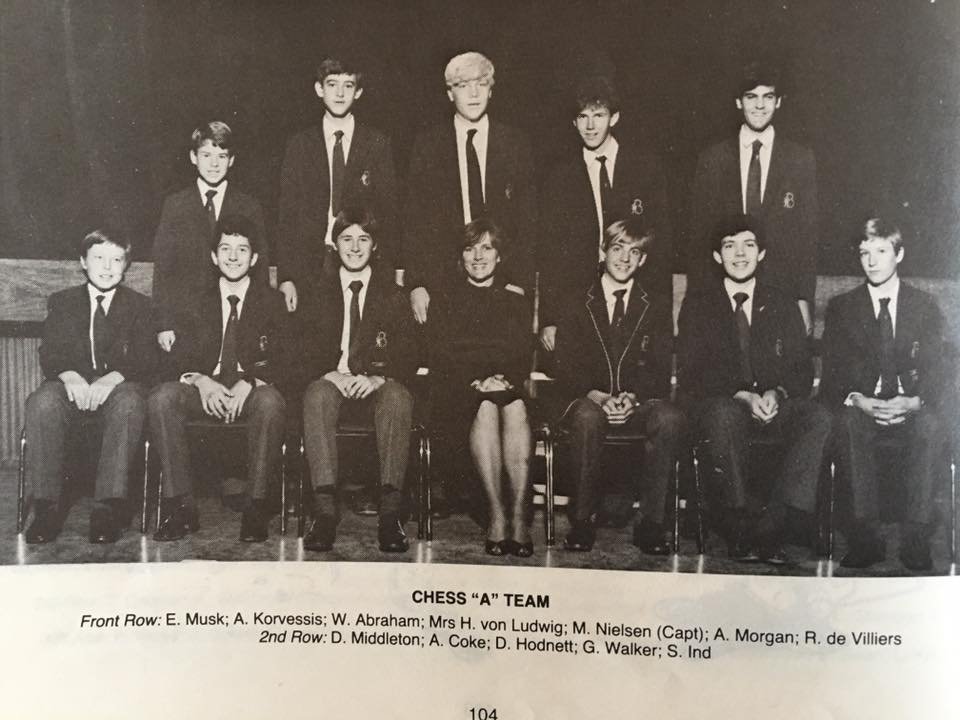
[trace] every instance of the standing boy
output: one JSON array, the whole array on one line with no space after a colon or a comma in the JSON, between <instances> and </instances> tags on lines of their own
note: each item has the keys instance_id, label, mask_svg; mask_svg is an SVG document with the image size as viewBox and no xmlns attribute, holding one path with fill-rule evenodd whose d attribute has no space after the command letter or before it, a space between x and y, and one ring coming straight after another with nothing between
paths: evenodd
<instances>
[{"instance_id":1,"label":"standing boy","mask_svg":"<svg viewBox=\"0 0 960 720\"><path fill-rule=\"evenodd\" d=\"M34 519L25 536L28 543L47 543L56 538L62 526L64 509L60 507L66 440L84 417L99 416L102 420L102 438L97 467L95 491L96 504L90 516L89 537L91 543L111 543L119 539L128 520L126 502L130 469L139 447L145 414L145 385L153 369L155 352L148 298L119 284L130 261L130 243L101 229L85 235L80 247L80 263L87 277L86 284L51 295L40 348L40 363L47 380L29 396L26 406L27 479L34 498Z\"/></svg>"},{"instance_id":2,"label":"standing boy","mask_svg":"<svg viewBox=\"0 0 960 720\"><path fill-rule=\"evenodd\" d=\"M754 62L746 66L738 88L735 104L743 119L738 135L708 148L699 157L693 185L687 228L688 270L690 287L696 289L719 275L718 266L711 261L712 230L718 221L735 213L753 215L762 223L771 252L761 270L765 284L777 287L799 305L808 334L812 327L812 308L815 297L819 213L815 163L812 151L774 132L773 118L785 98L780 73L776 67Z\"/></svg>"},{"instance_id":3,"label":"standing boy","mask_svg":"<svg viewBox=\"0 0 960 720\"><path fill-rule=\"evenodd\" d=\"M779 248L769 248L759 223L749 216L735 215L718 223L712 257L723 272L723 279L710 280L684 300L679 319L678 388L689 404L699 443L709 461L700 465L714 469L708 475L709 489L718 497L732 558L741 561L761 560L780 565L788 560L781 545L788 511L813 513L823 452L831 427L830 414L810 398L814 370L802 317L794 299L769 284L758 271L761 262ZM772 434L783 441L786 453L768 500L757 498L748 489L750 437Z\"/></svg>"},{"instance_id":4,"label":"standing boy","mask_svg":"<svg viewBox=\"0 0 960 720\"><path fill-rule=\"evenodd\" d=\"M325 108L321 123L294 135L288 143L282 166L277 253L279 289L283 292L288 311L295 311L310 282L316 280L329 255L332 269L337 267L335 240L331 233L334 218L345 205L360 203L376 212L381 226L381 253L389 265L397 264L399 239L397 235L397 189L390 139L375 129L355 119L353 105L363 95L362 75L358 68L338 59L327 58L317 68L314 90Z\"/></svg>"},{"instance_id":5,"label":"standing boy","mask_svg":"<svg viewBox=\"0 0 960 720\"><path fill-rule=\"evenodd\" d=\"M620 120L619 98L612 81L603 75L582 80L576 92L576 113L573 122L582 142L581 152L556 167L547 179L542 196L542 229L538 251L540 275L540 338L545 350L554 350L557 315L563 299L572 295L578 297L598 279L598 266L604 259L605 230L614 221L638 215L656 233L658 250L643 266L644 287L657 294L669 295L672 287L670 231L664 177L659 158L632 144L621 143L612 131ZM671 310L667 306L656 310Z\"/></svg>"},{"instance_id":6,"label":"standing boy","mask_svg":"<svg viewBox=\"0 0 960 720\"><path fill-rule=\"evenodd\" d=\"M905 444L907 500L902 532L900 558L907 569L928 570L932 566L929 539L934 517L933 494L935 475L934 464L945 443L944 398L951 397L943 337L943 318L935 298L899 280L898 267L904 256L903 237L899 227L876 216L867 221L857 247L866 283L831 300L827 309L824 333L822 401L836 413L841 474L850 481L852 497L852 523L848 530L849 550L840 562L844 567L865 568L885 558L885 545L879 533L879 496L874 441L881 437L894 437Z\"/></svg>"},{"instance_id":7,"label":"standing boy","mask_svg":"<svg viewBox=\"0 0 960 720\"><path fill-rule=\"evenodd\" d=\"M226 178L236 159L230 126L220 121L211 121L197 128L191 136L192 146L189 157L197 172L197 179L188 187L167 197L164 204L153 247L154 274L153 281L153 297L157 341L163 350L170 352L180 331L193 320L190 315L216 275L208 260L211 244L214 240L218 219L223 215L236 215L248 218L261 244L261 262L254 275L265 282L269 264L265 247L266 243L262 208L257 200L232 186Z\"/></svg>"},{"instance_id":8,"label":"standing boy","mask_svg":"<svg viewBox=\"0 0 960 720\"><path fill-rule=\"evenodd\" d=\"M669 305L669 298L648 294L636 279L637 270L645 263L654 235L638 216L612 223L604 233L602 274L586 292L572 301L561 317L556 334L557 378L568 404L560 420L569 430L576 486L572 527L564 543L568 550L589 551L594 544L600 474L600 456L605 435L619 427L642 430L644 434L644 472L640 508L634 528L634 544L647 554L663 555L670 551L663 524L667 487L683 425L682 413L669 401L672 334L669 312L660 312L659 304Z\"/></svg>"},{"instance_id":9,"label":"standing boy","mask_svg":"<svg viewBox=\"0 0 960 720\"><path fill-rule=\"evenodd\" d=\"M241 519L240 541L261 542L267 538L270 513L266 504L270 474L277 470L284 427L285 402L275 385L280 379L279 364L283 356L280 327L284 316L281 294L250 275L259 258L260 239L255 224L243 216L224 216L218 226L218 238L208 254L219 274L209 280L189 326L185 327L171 354L174 379L155 388L147 400L151 434L158 452L163 472L164 511L154 539L162 541L178 540L199 527L193 494L194 482L189 455L187 422L208 417L228 424L238 421L246 422L247 493L249 501Z\"/></svg>"},{"instance_id":10,"label":"standing boy","mask_svg":"<svg viewBox=\"0 0 960 720\"><path fill-rule=\"evenodd\" d=\"M423 132L414 144L409 171L404 219L404 242L405 284L410 292L410 303L418 323L426 323L431 293L451 282L456 276L459 244L465 224L482 216L489 216L503 229L510 243L497 276L502 276L507 288L532 298L533 280L532 261L536 210L532 157L528 140L519 131L490 119L487 112L494 85L494 65L479 52L468 52L451 58L444 73L448 97L455 110L452 120Z\"/></svg>"},{"instance_id":11,"label":"standing boy","mask_svg":"<svg viewBox=\"0 0 960 720\"><path fill-rule=\"evenodd\" d=\"M338 461L336 433L341 420L367 423L373 418L380 470L379 548L385 552L402 552L408 550L401 515L411 427L413 400L407 388L416 371L412 340L412 322L404 293L396 286L391 275L374 261L378 227L374 217L368 209L348 207L339 213L333 226L339 261L339 271L316 278L316 300L310 303L311 315L306 318L307 371L311 380L303 399L304 441L314 495L313 520L303 542L306 550L325 551L333 548L340 511L337 495Z\"/></svg>"}]
</instances>

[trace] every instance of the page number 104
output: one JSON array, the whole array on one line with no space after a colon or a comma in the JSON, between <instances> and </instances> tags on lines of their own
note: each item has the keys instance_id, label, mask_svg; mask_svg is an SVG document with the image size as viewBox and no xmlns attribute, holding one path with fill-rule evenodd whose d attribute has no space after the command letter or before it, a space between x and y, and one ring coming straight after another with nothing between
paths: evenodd
<instances>
[{"instance_id":1,"label":"page number 104","mask_svg":"<svg viewBox=\"0 0 960 720\"><path fill-rule=\"evenodd\" d=\"M470 710L470 720L497 720L497 712L496 708L485 708L481 707L479 708L472 707Z\"/></svg>"}]
</instances>

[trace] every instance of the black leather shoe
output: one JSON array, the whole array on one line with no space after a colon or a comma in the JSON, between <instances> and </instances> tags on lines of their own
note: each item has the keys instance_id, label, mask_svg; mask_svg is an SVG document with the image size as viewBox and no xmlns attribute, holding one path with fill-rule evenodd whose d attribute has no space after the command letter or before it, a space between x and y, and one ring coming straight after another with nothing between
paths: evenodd
<instances>
[{"instance_id":1,"label":"black leather shoe","mask_svg":"<svg viewBox=\"0 0 960 720\"><path fill-rule=\"evenodd\" d=\"M633 544L641 550L644 554L661 556L668 555L671 549L666 533L661 524L645 520L641 520L633 526Z\"/></svg>"},{"instance_id":2,"label":"black leather shoe","mask_svg":"<svg viewBox=\"0 0 960 720\"><path fill-rule=\"evenodd\" d=\"M239 541L249 543L266 541L268 534L269 515L260 507L258 503L254 503L244 511L241 518Z\"/></svg>"},{"instance_id":3,"label":"black leather shoe","mask_svg":"<svg viewBox=\"0 0 960 720\"><path fill-rule=\"evenodd\" d=\"M89 542L96 544L113 544L123 535L123 522L116 512L111 507L96 506L91 513L89 527Z\"/></svg>"},{"instance_id":4,"label":"black leather shoe","mask_svg":"<svg viewBox=\"0 0 960 720\"><path fill-rule=\"evenodd\" d=\"M900 559L905 568L912 571L922 572L931 570L933 566L929 540L924 535L917 533L908 533L902 538L900 552Z\"/></svg>"},{"instance_id":5,"label":"black leather shoe","mask_svg":"<svg viewBox=\"0 0 960 720\"><path fill-rule=\"evenodd\" d=\"M498 541L488 540L485 541L484 548L485 553L492 556L499 557L508 554L504 545L509 541L504 540Z\"/></svg>"},{"instance_id":6,"label":"black leather shoe","mask_svg":"<svg viewBox=\"0 0 960 720\"><path fill-rule=\"evenodd\" d=\"M62 528L62 518L58 509L53 503L37 503L34 514L34 518L25 535L25 539L28 544L45 544L55 540Z\"/></svg>"},{"instance_id":7,"label":"black leather shoe","mask_svg":"<svg viewBox=\"0 0 960 720\"><path fill-rule=\"evenodd\" d=\"M408 551L408 542L401 523L397 515L390 514L388 515L382 515L378 524L378 540L380 551L385 552L399 553Z\"/></svg>"},{"instance_id":8,"label":"black leather shoe","mask_svg":"<svg viewBox=\"0 0 960 720\"><path fill-rule=\"evenodd\" d=\"M586 552L592 549L595 539L596 534L594 526L590 521L584 522L577 522L573 525L564 542L564 546L566 550L578 552Z\"/></svg>"},{"instance_id":9,"label":"black leather shoe","mask_svg":"<svg viewBox=\"0 0 960 720\"><path fill-rule=\"evenodd\" d=\"M522 543L515 540L509 539L504 542L504 552L507 554L522 558L532 557L534 551L534 547L532 541L528 541Z\"/></svg>"},{"instance_id":10,"label":"black leather shoe","mask_svg":"<svg viewBox=\"0 0 960 720\"><path fill-rule=\"evenodd\" d=\"M774 542L765 542L761 544L758 554L760 561L770 565L779 566L785 565L789 563L789 558L784 547L780 543Z\"/></svg>"},{"instance_id":11,"label":"black leather shoe","mask_svg":"<svg viewBox=\"0 0 960 720\"><path fill-rule=\"evenodd\" d=\"M179 503L162 517L157 530L154 535L154 540L164 542L178 540L199 529L199 524L196 509L192 506Z\"/></svg>"},{"instance_id":12,"label":"black leather shoe","mask_svg":"<svg viewBox=\"0 0 960 720\"><path fill-rule=\"evenodd\" d=\"M306 534L303 539L304 548L310 551L323 552L330 551L333 547L336 536L336 521L333 516L327 515L318 515L311 522Z\"/></svg>"},{"instance_id":13,"label":"black leather shoe","mask_svg":"<svg viewBox=\"0 0 960 720\"><path fill-rule=\"evenodd\" d=\"M878 562L882 562L886 557L886 548L883 539L875 536L873 539L865 538L850 541L850 545L847 552L840 561L841 566L847 568L865 569Z\"/></svg>"}]
</instances>

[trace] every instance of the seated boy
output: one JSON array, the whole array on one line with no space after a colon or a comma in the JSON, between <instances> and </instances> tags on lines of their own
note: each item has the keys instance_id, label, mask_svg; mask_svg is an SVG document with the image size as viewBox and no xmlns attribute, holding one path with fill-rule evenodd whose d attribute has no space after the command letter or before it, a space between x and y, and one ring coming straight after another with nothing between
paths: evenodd
<instances>
[{"instance_id":1,"label":"seated boy","mask_svg":"<svg viewBox=\"0 0 960 720\"><path fill-rule=\"evenodd\" d=\"M187 422L207 417L226 423L246 422L247 494L250 500L242 515L240 539L245 542L261 542L267 538L270 513L266 505L270 475L278 466L285 421L285 401L274 384L280 380L281 326L284 312L281 294L251 276L251 269L258 263L260 237L253 222L242 216L222 216L217 240L209 254L220 276L209 278L205 294L198 300L194 320L185 326L170 355L173 379L154 389L147 400L152 441L158 452L163 472L164 511L154 539L162 541L178 540L199 527L193 495L194 482L189 459Z\"/></svg>"},{"instance_id":2,"label":"seated boy","mask_svg":"<svg viewBox=\"0 0 960 720\"><path fill-rule=\"evenodd\" d=\"M795 301L755 275L768 250L758 220L738 213L720 222L715 231L713 259L723 269L724 279L712 279L684 300L679 319L678 388L690 405L699 440L712 469L707 475L711 490L720 500L732 559L782 564L788 561L781 543L788 510L813 512L823 452L832 425L829 413L809 398L814 374L803 318ZM774 433L784 441L786 454L766 505L751 496L748 485L749 438L759 433ZM762 506L758 518L753 511ZM795 512L797 521L805 518Z\"/></svg>"},{"instance_id":3,"label":"seated boy","mask_svg":"<svg viewBox=\"0 0 960 720\"><path fill-rule=\"evenodd\" d=\"M934 463L944 444L943 398L950 396L950 380L946 371L942 315L934 298L900 280L897 269L905 254L900 228L878 217L868 220L857 245L866 283L833 299L827 308L824 332L822 401L835 412L841 475L850 479L853 523L848 530L849 550L840 562L844 567L865 568L885 558L885 546L878 532L879 506L874 440L882 436L895 436L906 443L907 497L900 555L905 568L924 571L932 567L929 539L933 521Z\"/></svg>"},{"instance_id":4,"label":"seated boy","mask_svg":"<svg viewBox=\"0 0 960 720\"><path fill-rule=\"evenodd\" d=\"M269 263L267 258L263 216L259 201L237 189L228 182L227 176L236 159L230 127L225 122L211 121L197 128L191 135L192 146L189 157L197 172L196 181L186 188L167 197L164 203L153 247L154 274L153 281L153 296L157 341L163 350L169 352L183 326L191 322L190 314L216 274L207 261L210 245L214 238L217 221L222 215L240 215L251 221L260 244L260 262L253 276L266 282Z\"/></svg>"},{"instance_id":5,"label":"seated boy","mask_svg":"<svg viewBox=\"0 0 960 720\"><path fill-rule=\"evenodd\" d=\"M130 258L130 244L116 235L98 229L85 236L80 246L80 263L87 277L87 283L51 295L39 355L46 381L26 400L26 470L35 505L34 519L26 534L27 543L45 543L55 539L61 528L64 514L59 505L63 483L65 447L69 433L76 430L81 418L97 414L102 420L103 430L96 476L95 494L96 504L90 516L89 538L92 543L113 543L120 537L129 517L125 516L129 471L138 449L145 415L145 383L153 369L155 349L151 328L149 298L120 285Z\"/></svg>"},{"instance_id":6,"label":"seated boy","mask_svg":"<svg viewBox=\"0 0 960 720\"><path fill-rule=\"evenodd\" d=\"M644 432L644 479L639 513L634 529L634 544L647 554L665 555L670 551L663 525L667 486L683 424L682 413L669 401L672 336L668 313L659 308L671 300L648 294L634 276L647 258L654 232L636 215L609 225L604 232L602 273L584 296L575 297L560 318L556 332L557 379L568 403L561 418L570 435L576 485L572 526L564 544L568 550L589 551L594 543L601 450L604 437L611 427L622 426Z\"/></svg>"},{"instance_id":7,"label":"seated boy","mask_svg":"<svg viewBox=\"0 0 960 720\"><path fill-rule=\"evenodd\" d=\"M407 548L401 515L411 425L413 401L407 386L416 372L413 349L412 320L403 292L394 284L392 275L375 263L377 224L371 212L358 208L346 208L336 216L332 231L337 245L339 271L314 278L315 298L305 307L309 309L304 347L309 348L307 363L309 383L303 401L305 447L314 494L313 520L303 541L306 550L325 551L333 547L339 515L336 487L338 476L336 431L342 418L373 422L379 459L381 488L378 539L383 552L404 552Z\"/></svg>"}]
</instances>

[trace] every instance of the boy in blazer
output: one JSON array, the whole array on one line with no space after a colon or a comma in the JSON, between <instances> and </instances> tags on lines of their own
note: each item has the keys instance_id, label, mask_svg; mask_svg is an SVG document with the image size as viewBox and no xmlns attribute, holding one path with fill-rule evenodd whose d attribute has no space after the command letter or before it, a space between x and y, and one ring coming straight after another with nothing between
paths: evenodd
<instances>
[{"instance_id":1,"label":"boy in blazer","mask_svg":"<svg viewBox=\"0 0 960 720\"><path fill-rule=\"evenodd\" d=\"M782 547L782 531L788 512L813 512L822 457L831 426L830 414L809 398L813 377L813 366L803 321L795 299L779 291L759 275L758 267L775 248L768 248L759 222L749 216L735 215L717 224L713 260L723 269L724 279L710 280L684 299L679 318L678 388L695 424L698 439L711 461L700 465L716 469L707 477L723 511L731 557L743 561L761 560L778 565L788 561ZM774 433L785 441L786 455L766 504L752 497L747 486L750 436Z\"/></svg>"},{"instance_id":2,"label":"boy in blazer","mask_svg":"<svg viewBox=\"0 0 960 720\"><path fill-rule=\"evenodd\" d=\"M373 262L378 226L371 211L361 208L346 208L338 214L333 226L340 267L336 273L324 273L316 282L316 299L308 305L304 343L309 350L306 363L310 381L303 399L304 441L314 495L313 519L303 543L306 550L325 551L333 547L340 513L337 495L338 466L336 432L342 420L368 422L372 415L379 459L381 487L378 538L380 549L385 552L404 552L408 546L402 525L401 508L408 456L413 400L407 388L416 371L412 341L412 321L404 293L394 284L392 274Z\"/></svg>"},{"instance_id":3,"label":"boy in blazer","mask_svg":"<svg viewBox=\"0 0 960 720\"><path fill-rule=\"evenodd\" d=\"M533 244L536 208L532 156L527 138L515 129L490 119L487 111L494 87L494 66L485 56L474 51L452 57L444 71L447 93L455 111L452 119L418 135L411 156L404 213L404 247L405 286L409 288L411 305L417 323L426 323L431 292L447 287L457 272L458 245L466 224L482 216L489 216L503 229L510 242L498 273L507 288L532 298L533 292Z\"/></svg>"},{"instance_id":4,"label":"boy in blazer","mask_svg":"<svg viewBox=\"0 0 960 720\"><path fill-rule=\"evenodd\" d=\"M784 99L779 69L754 62L745 67L735 101L743 119L738 135L723 141L703 151L698 160L687 218L688 268L690 287L694 290L720 275L717 265L710 261L711 232L718 221L735 213L749 214L757 218L765 229L771 254L762 264L760 275L765 284L775 286L798 303L808 334L812 328L812 308L815 297L819 213L815 160L812 151L775 132L773 120Z\"/></svg>"},{"instance_id":5,"label":"boy in blazer","mask_svg":"<svg viewBox=\"0 0 960 720\"><path fill-rule=\"evenodd\" d=\"M238 215L246 218L252 223L260 245L260 261L253 276L266 283L269 261L267 256L263 214L260 204L255 198L236 189L228 180L228 174L236 159L230 126L220 121L211 121L195 129L191 137L192 146L189 157L198 174L194 184L165 198L153 246L154 275L152 288L157 342L164 351L170 352L179 333L193 321L191 314L200 296L206 291L217 274L208 261L211 242L215 241L217 220L223 215Z\"/></svg>"},{"instance_id":6,"label":"boy in blazer","mask_svg":"<svg viewBox=\"0 0 960 720\"><path fill-rule=\"evenodd\" d=\"M611 224L605 231L603 272L593 285L561 314L556 336L557 378L567 403L560 420L569 430L576 483L573 521L564 546L571 551L590 551L594 542L600 460L604 435L618 427L637 428L646 432L643 493L634 532L634 544L647 554L665 555L670 550L663 525L665 497L683 425L682 413L669 401L672 334L668 312L659 312L658 304L669 304L669 298L648 294L635 277L645 261L654 237L652 231L637 215Z\"/></svg>"},{"instance_id":7,"label":"boy in blazer","mask_svg":"<svg viewBox=\"0 0 960 720\"><path fill-rule=\"evenodd\" d=\"M847 532L850 549L840 562L845 567L865 568L885 558L884 542L878 532L879 506L874 440L883 435L899 437L907 444L907 502L899 555L905 567L914 571L932 568L929 541L933 520L934 463L945 443L944 399L950 397L950 379L943 335L943 318L935 298L901 281L897 270L905 254L901 229L881 217L868 219L857 247L866 282L861 286L832 299L827 308L824 331L822 401L835 412L841 472L851 483L853 521Z\"/></svg>"},{"instance_id":8,"label":"boy in blazer","mask_svg":"<svg viewBox=\"0 0 960 720\"><path fill-rule=\"evenodd\" d=\"M356 119L353 112L354 104L363 94L362 75L358 68L341 60L328 58L318 65L313 89L325 107L321 122L293 136L287 146L281 170L277 255L279 288L284 294L287 310L295 311L302 295L308 294L307 285L315 280L329 257L332 270L337 267L335 240L331 232L334 218L345 205L362 204L376 212L381 228L380 252L388 266L398 263L397 188L390 140L378 130Z\"/></svg>"},{"instance_id":9,"label":"boy in blazer","mask_svg":"<svg viewBox=\"0 0 960 720\"><path fill-rule=\"evenodd\" d=\"M279 461L284 426L285 402L275 385L281 380L283 303L280 294L250 274L259 259L260 238L254 223L244 216L223 216L218 226L218 238L209 255L220 276L209 280L206 290L198 300L192 323L185 327L170 356L172 370L168 381L155 388L147 400L152 441L157 449L163 471L164 510L154 539L162 541L178 540L198 528L186 422L206 417L228 424L238 421L247 422L247 504L241 519L240 541L261 542L267 538L270 513L266 505L269 480Z\"/></svg>"},{"instance_id":10,"label":"boy in blazer","mask_svg":"<svg viewBox=\"0 0 960 720\"><path fill-rule=\"evenodd\" d=\"M95 230L84 237L80 247L80 263L88 279L85 284L56 293L50 297L39 354L46 381L26 399L27 480L34 499L34 519L25 536L28 543L47 543L56 538L62 526L64 511L59 505L63 484L65 447L69 433L74 432L83 416L98 415L104 423L96 476L95 494L96 504L90 516L89 539L91 543L111 543L119 539L128 520L125 504L130 467L136 455L145 417L145 387L154 366L155 346L151 330L149 298L120 285L130 259L130 244L105 230Z\"/></svg>"},{"instance_id":11,"label":"boy in blazer","mask_svg":"<svg viewBox=\"0 0 960 720\"><path fill-rule=\"evenodd\" d=\"M565 297L579 296L597 281L599 263L603 262L604 230L616 220L638 215L657 235L657 252L645 260L638 278L647 290L657 295L670 295L672 290L671 259L671 230L668 216L664 174L658 157L635 144L620 141L612 132L620 120L619 98L612 81L603 75L585 78L577 89L574 125L581 139L582 152L555 167L545 183L541 198L543 220L538 249L540 276L540 337L542 345L549 351L554 350L557 316ZM669 304L655 310L670 312Z\"/></svg>"}]
</instances>

